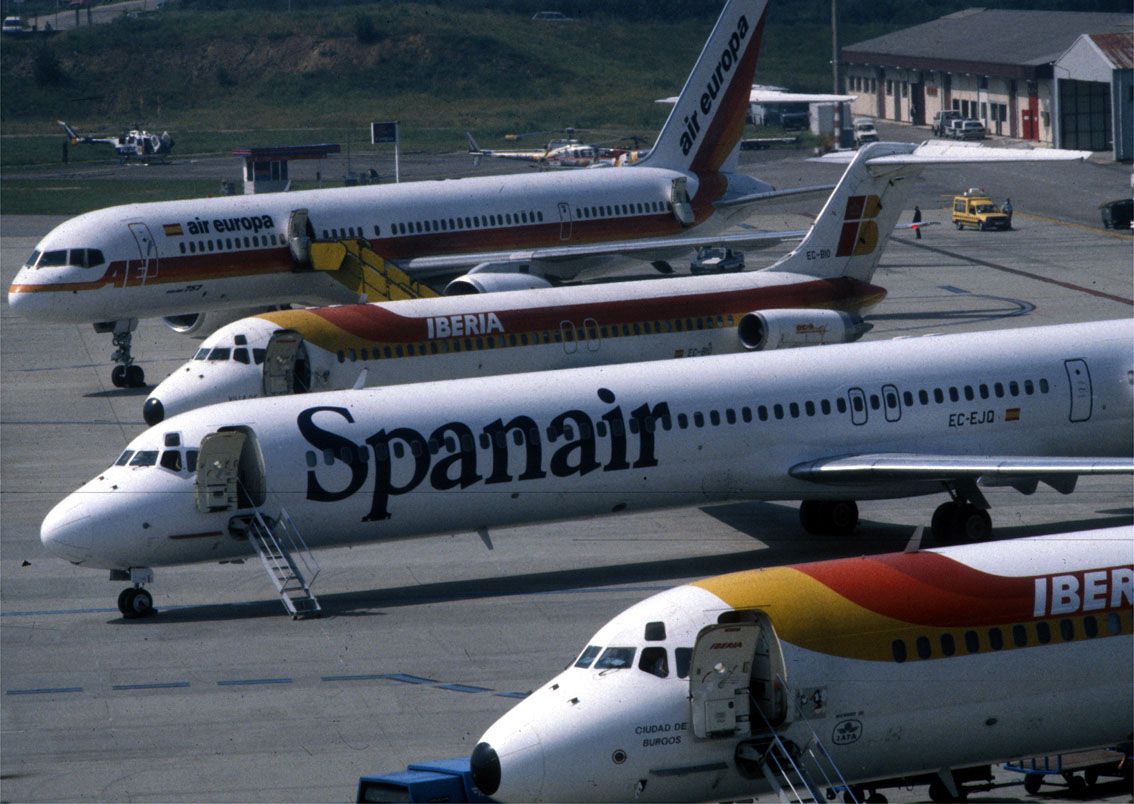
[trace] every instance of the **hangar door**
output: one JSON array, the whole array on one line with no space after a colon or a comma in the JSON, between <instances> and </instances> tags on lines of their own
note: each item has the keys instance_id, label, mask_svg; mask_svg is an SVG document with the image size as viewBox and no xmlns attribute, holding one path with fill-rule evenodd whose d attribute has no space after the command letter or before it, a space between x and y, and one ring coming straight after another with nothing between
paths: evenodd
<instances>
[{"instance_id":1,"label":"hangar door","mask_svg":"<svg viewBox=\"0 0 1134 804\"><path fill-rule=\"evenodd\" d=\"M1100 151L1112 150L1110 85L1102 82L1093 82L1063 79L1059 81L1059 108L1061 132L1061 148Z\"/></svg>"}]
</instances>

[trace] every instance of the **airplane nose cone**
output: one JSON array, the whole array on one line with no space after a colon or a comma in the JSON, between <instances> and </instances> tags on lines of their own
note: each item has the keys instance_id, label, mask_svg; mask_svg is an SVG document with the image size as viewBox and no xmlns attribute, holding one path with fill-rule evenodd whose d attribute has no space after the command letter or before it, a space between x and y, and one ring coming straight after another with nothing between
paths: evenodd
<instances>
[{"instance_id":1,"label":"airplane nose cone","mask_svg":"<svg viewBox=\"0 0 1134 804\"><path fill-rule=\"evenodd\" d=\"M143 405L143 418L148 425L153 426L163 421L165 414L164 407L161 401L155 397L150 396Z\"/></svg>"},{"instance_id":2,"label":"airplane nose cone","mask_svg":"<svg viewBox=\"0 0 1134 804\"><path fill-rule=\"evenodd\" d=\"M476 745L471 755L470 764L471 775L475 785L485 796L491 796L499 789L501 778L501 768L498 754L488 743L482 742Z\"/></svg>"},{"instance_id":3,"label":"airplane nose cone","mask_svg":"<svg viewBox=\"0 0 1134 804\"><path fill-rule=\"evenodd\" d=\"M78 564L87 559L89 551L90 517L83 511L79 501L72 496L62 501L49 512L41 525L41 542L48 551L68 561Z\"/></svg>"}]
</instances>

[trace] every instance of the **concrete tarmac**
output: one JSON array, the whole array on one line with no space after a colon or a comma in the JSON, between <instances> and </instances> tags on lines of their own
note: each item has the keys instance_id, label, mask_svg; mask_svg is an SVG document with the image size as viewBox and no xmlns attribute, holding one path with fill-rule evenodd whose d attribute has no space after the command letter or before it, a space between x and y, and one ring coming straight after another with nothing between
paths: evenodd
<instances>
[{"instance_id":1,"label":"concrete tarmac","mask_svg":"<svg viewBox=\"0 0 1134 804\"><path fill-rule=\"evenodd\" d=\"M358 775L402 769L408 762L468 755L481 733L521 695L563 668L604 621L649 594L697 577L745 568L901 549L916 526L926 524L939 498L864 502L857 536L824 540L801 533L795 504L739 503L499 530L491 551L472 533L321 552L317 591L325 617L296 623L286 617L259 563L158 569L152 587L159 616L126 623L114 605L121 584L108 583L104 572L74 567L45 553L38 539L39 522L54 503L107 466L142 425L143 390L118 390L109 384L111 340L86 326L49 326L10 315L5 302L0 309L0 794L6 801L351 801ZM874 281L891 294L875 311L870 339L1130 317L1134 298L1131 237L1093 227L1079 197L1101 200L1127 193L1128 174L1093 165L1059 166L1058 193L1046 166L974 169L962 176L929 169L915 196L928 220L941 222L917 242L909 232L894 237ZM1043 487L1030 498L1005 489L988 492L997 537L1007 538L1132 523L1134 498L1129 478L1087 480L1069 497ZM1011 232L958 232L947 225L941 195L977 183L999 196L1010 181L1017 227ZM135 351L152 385L189 356L197 343L149 320L135 334ZM53 218L0 218L0 271L5 287ZM760 160L754 174L807 184L828 168L785 154ZM1016 775L1000 772L1002 787L969 800L1049 800L1066 796L1066 788L1048 787L1028 797ZM820 205L799 202L752 218L760 228L800 228ZM1096 798L1128 801L1130 791L1103 786ZM925 788L888 795L893 800L925 800Z\"/></svg>"}]
</instances>

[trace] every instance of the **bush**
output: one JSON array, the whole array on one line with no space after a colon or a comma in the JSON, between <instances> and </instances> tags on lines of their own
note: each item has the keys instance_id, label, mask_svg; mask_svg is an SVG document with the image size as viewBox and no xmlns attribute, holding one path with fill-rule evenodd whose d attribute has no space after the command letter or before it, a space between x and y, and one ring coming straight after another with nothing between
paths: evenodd
<instances>
[{"instance_id":1,"label":"bush","mask_svg":"<svg viewBox=\"0 0 1134 804\"><path fill-rule=\"evenodd\" d=\"M368 15L360 14L355 17L355 35L359 43L366 45L372 45L379 41L381 37L380 33L372 18Z\"/></svg>"},{"instance_id":2,"label":"bush","mask_svg":"<svg viewBox=\"0 0 1134 804\"><path fill-rule=\"evenodd\" d=\"M36 50L33 59L33 76L36 83L42 86L58 85L64 83L66 78L55 51L51 46L43 45Z\"/></svg>"}]
</instances>

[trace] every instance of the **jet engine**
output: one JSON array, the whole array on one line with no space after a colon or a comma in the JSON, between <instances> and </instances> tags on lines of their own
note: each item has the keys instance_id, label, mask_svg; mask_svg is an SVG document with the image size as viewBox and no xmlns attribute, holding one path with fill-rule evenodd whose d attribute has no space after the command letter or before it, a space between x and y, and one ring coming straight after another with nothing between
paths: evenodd
<instances>
[{"instance_id":1,"label":"jet engine","mask_svg":"<svg viewBox=\"0 0 1134 804\"><path fill-rule=\"evenodd\" d=\"M178 334L206 336L225 325L246 317L285 308L277 306L258 306L260 307L229 309L167 316L162 319L166 326Z\"/></svg>"},{"instance_id":2,"label":"jet engine","mask_svg":"<svg viewBox=\"0 0 1134 804\"><path fill-rule=\"evenodd\" d=\"M533 289L543 289L552 287L551 283L543 277L517 272L500 272L487 271L466 274L451 281L444 289L444 295L449 296Z\"/></svg>"},{"instance_id":3,"label":"jet engine","mask_svg":"<svg viewBox=\"0 0 1134 804\"><path fill-rule=\"evenodd\" d=\"M858 315L829 309L775 309L747 313L740 320L737 331L742 345L748 350L757 351L851 342L856 341L872 328L871 324L865 322Z\"/></svg>"}]
</instances>

